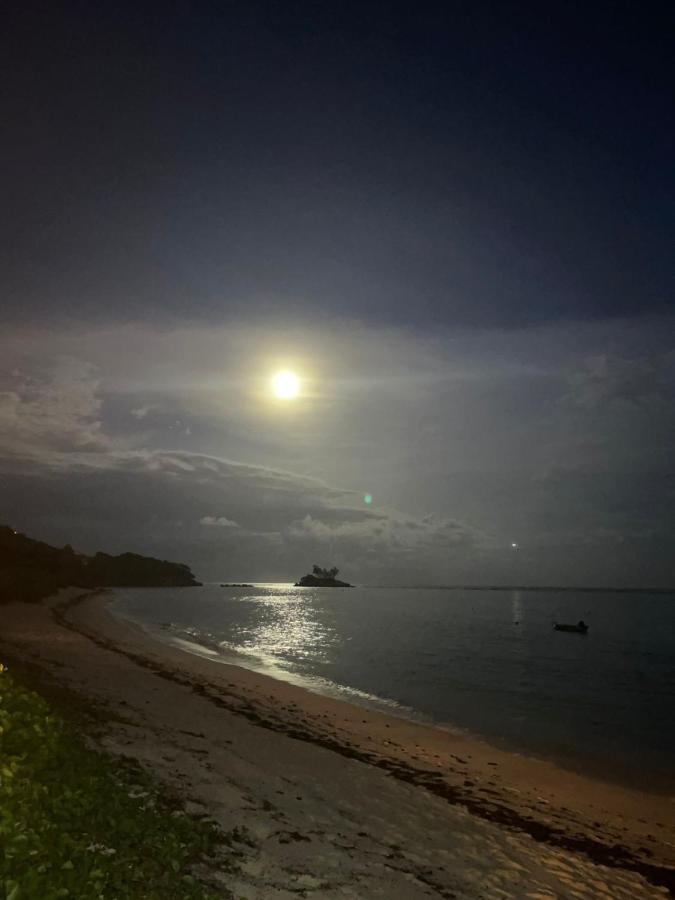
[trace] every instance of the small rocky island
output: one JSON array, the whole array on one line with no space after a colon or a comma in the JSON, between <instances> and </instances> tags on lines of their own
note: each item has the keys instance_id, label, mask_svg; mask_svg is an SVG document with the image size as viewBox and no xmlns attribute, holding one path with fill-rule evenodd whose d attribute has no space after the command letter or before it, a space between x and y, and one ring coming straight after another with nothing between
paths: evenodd
<instances>
[{"instance_id":1,"label":"small rocky island","mask_svg":"<svg viewBox=\"0 0 675 900\"><path fill-rule=\"evenodd\" d=\"M339 571L337 567L326 569L322 568L317 565L313 565L312 573L302 577L294 586L313 587L351 587L353 586L336 578Z\"/></svg>"}]
</instances>

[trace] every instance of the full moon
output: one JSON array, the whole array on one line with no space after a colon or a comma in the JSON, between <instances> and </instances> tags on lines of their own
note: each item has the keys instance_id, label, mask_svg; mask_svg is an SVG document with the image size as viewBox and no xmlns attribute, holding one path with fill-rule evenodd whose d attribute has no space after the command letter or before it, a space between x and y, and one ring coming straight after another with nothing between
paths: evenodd
<instances>
[{"instance_id":1,"label":"full moon","mask_svg":"<svg viewBox=\"0 0 675 900\"><path fill-rule=\"evenodd\" d=\"M272 389L275 396L281 399L292 399L298 395L300 387L300 380L293 372L287 371L282 371L275 374L272 379Z\"/></svg>"}]
</instances>

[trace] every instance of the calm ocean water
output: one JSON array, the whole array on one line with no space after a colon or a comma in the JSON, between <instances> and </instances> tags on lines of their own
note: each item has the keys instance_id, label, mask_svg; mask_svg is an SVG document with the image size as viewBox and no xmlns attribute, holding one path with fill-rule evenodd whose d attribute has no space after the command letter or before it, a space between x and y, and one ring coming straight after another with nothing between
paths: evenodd
<instances>
[{"instance_id":1,"label":"calm ocean water","mask_svg":"<svg viewBox=\"0 0 675 900\"><path fill-rule=\"evenodd\" d=\"M333 589L299 589L284 585L257 585L252 588L222 588L214 585L190 589L128 589L115 591L111 611L144 627L157 638L226 661L235 662L320 691L404 715L453 726L513 748L634 785L675 789L675 595L624 593L375 588ZM554 632L552 621L575 622L581 618L591 625L587 636Z\"/></svg>"}]
</instances>

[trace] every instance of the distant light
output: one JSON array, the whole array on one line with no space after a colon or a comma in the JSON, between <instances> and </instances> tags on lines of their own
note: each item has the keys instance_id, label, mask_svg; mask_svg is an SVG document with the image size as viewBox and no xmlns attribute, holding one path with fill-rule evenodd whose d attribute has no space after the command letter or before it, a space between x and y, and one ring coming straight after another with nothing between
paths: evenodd
<instances>
[{"instance_id":1,"label":"distant light","mask_svg":"<svg viewBox=\"0 0 675 900\"><path fill-rule=\"evenodd\" d=\"M298 395L300 387L300 381L297 375L289 371L282 371L275 374L272 379L272 388L275 395L281 399L291 399Z\"/></svg>"},{"instance_id":2,"label":"distant light","mask_svg":"<svg viewBox=\"0 0 675 900\"><path fill-rule=\"evenodd\" d=\"M368 505L371 505L373 501L373 497L370 493L366 493L365 495L364 493L363 499L364 503Z\"/></svg>"}]
</instances>

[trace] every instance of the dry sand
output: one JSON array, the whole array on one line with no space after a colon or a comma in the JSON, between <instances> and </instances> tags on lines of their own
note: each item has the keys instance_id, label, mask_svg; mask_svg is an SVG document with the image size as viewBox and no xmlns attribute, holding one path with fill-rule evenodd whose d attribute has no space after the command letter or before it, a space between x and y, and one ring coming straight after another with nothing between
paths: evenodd
<instances>
[{"instance_id":1,"label":"dry sand","mask_svg":"<svg viewBox=\"0 0 675 900\"><path fill-rule=\"evenodd\" d=\"M188 809L207 812L229 833L237 853L235 871L222 873L222 882L237 898L338 898L404 900L434 897L479 898L653 898L675 893L675 798L613 786L450 732L368 711L241 668L211 661L159 643L107 613L104 595L76 597L72 589L47 605L11 604L0 608L0 652L39 664L63 683L113 712L102 740L107 750L137 757L188 800Z\"/></svg>"}]
</instances>

